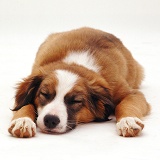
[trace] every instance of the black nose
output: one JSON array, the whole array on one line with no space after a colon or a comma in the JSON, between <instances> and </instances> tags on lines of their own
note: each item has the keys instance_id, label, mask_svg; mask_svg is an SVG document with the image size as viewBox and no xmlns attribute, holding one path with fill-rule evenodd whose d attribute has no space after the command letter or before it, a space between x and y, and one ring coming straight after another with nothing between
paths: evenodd
<instances>
[{"instance_id":1,"label":"black nose","mask_svg":"<svg viewBox=\"0 0 160 160\"><path fill-rule=\"evenodd\" d=\"M53 115L46 115L44 118L44 123L47 128L52 129L56 127L60 122L60 120L57 116Z\"/></svg>"}]
</instances>

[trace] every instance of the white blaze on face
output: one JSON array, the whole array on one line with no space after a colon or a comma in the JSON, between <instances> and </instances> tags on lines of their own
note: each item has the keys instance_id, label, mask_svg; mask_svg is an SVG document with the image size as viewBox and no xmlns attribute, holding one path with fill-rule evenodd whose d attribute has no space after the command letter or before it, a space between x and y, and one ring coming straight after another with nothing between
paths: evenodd
<instances>
[{"instance_id":1,"label":"white blaze on face","mask_svg":"<svg viewBox=\"0 0 160 160\"><path fill-rule=\"evenodd\" d=\"M48 114L57 116L60 120L60 123L55 127L57 128L52 129L52 132L55 132L62 133L66 131L68 115L67 114L67 110L66 106L64 102L64 98L67 93L72 89L76 82L78 78L79 77L75 74L65 70L57 70L55 71L56 75L56 79L57 77L58 83L56 89L56 95L54 99L42 109L38 109L38 115L39 115L37 120L37 124L39 128L43 130L46 128L44 124L44 117Z\"/></svg>"}]
</instances>

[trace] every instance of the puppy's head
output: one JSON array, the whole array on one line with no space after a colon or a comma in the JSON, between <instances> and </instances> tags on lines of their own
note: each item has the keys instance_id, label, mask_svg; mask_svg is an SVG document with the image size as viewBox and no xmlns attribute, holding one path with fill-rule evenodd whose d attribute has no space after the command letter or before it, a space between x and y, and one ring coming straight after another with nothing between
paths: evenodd
<instances>
[{"instance_id":1,"label":"puppy's head","mask_svg":"<svg viewBox=\"0 0 160 160\"><path fill-rule=\"evenodd\" d=\"M16 96L16 103L17 105L14 110L18 110L19 109L27 104L34 104L35 108L37 111L37 124L40 129L44 132L49 133L62 133L66 132L75 128L78 123L85 123L93 121L99 121L108 120L108 116L112 113L114 108L110 95L109 90L107 85L102 78L95 78L87 79L75 73L65 70L56 70L50 74L46 76L38 76L30 77L23 82L19 87Z\"/></svg>"}]
</instances>

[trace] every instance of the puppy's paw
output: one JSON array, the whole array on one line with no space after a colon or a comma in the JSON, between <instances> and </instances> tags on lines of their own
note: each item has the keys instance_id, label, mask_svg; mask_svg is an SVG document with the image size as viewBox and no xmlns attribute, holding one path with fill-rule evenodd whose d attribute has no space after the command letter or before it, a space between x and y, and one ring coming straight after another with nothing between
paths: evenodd
<instances>
[{"instance_id":1,"label":"puppy's paw","mask_svg":"<svg viewBox=\"0 0 160 160\"><path fill-rule=\"evenodd\" d=\"M22 138L26 138L35 136L36 132L36 125L31 119L27 117L22 117L24 118L19 118L11 121L11 123L9 129L8 128L9 133L16 137Z\"/></svg>"},{"instance_id":2,"label":"puppy's paw","mask_svg":"<svg viewBox=\"0 0 160 160\"><path fill-rule=\"evenodd\" d=\"M144 127L144 124L143 123L139 118L135 117L124 117L126 118L122 118L116 125L118 134L121 136L128 137L134 137L140 134L140 133Z\"/></svg>"}]
</instances>

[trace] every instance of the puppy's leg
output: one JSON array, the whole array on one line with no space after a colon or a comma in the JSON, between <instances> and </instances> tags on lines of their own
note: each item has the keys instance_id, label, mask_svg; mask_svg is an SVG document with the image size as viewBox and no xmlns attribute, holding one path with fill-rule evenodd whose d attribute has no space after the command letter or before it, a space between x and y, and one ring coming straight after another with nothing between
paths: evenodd
<instances>
[{"instance_id":1,"label":"puppy's leg","mask_svg":"<svg viewBox=\"0 0 160 160\"><path fill-rule=\"evenodd\" d=\"M10 126L8 130L10 134L16 137L25 138L31 137L35 136L36 132L36 124L34 123L36 116L35 110L33 105L29 104L29 105L24 106L20 109L17 111L15 111L14 115L11 122Z\"/></svg>"},{"instance_id":2,"label":"puppy's leg","mask_svg":"<svg viewBox=\"0 0 160 160\"><path fill-rule=\"evenodd\" d=\"M147 114L149 112L150 108L149 104L146 101L143 94L140 92L136 90L134 90L134 91L125 97L117 106L115 112L117 123L116 125L118 133L120 136L129 137L133 137L139 135L139 134L142 130L144 128L144 124L143 123L140 119L141 118Z\"/></svg>"}]
</instances>

